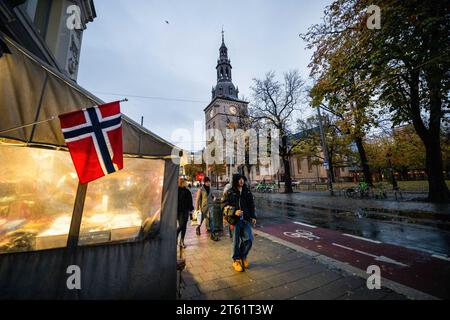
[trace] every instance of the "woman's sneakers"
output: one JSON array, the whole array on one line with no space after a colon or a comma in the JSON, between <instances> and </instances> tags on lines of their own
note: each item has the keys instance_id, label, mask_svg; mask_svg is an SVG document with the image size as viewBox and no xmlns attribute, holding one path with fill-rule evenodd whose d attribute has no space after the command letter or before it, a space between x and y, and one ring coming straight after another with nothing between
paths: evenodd
<instances>
[{"instance_id":1,"label":"woman's sneakers","mask_svg":"<svg viewBox=\"0 0 450 320\"><path fill-rule=\"evenodd\" d=\"M233 263L233 267L236 272L244 272L244 269L243 268L240 260L235 260Z\"/></svg>"},{"instance_id":2,"label":"woman's sneakers","mask_svg":"<svg viewBox=\"0 0 450 320\"><path fill-rule=\"evenodd\" d=\"M248 269L249 268L249 264L248 259L244 259L243 262L245 269Z\"/></svg>"}]
</instances>

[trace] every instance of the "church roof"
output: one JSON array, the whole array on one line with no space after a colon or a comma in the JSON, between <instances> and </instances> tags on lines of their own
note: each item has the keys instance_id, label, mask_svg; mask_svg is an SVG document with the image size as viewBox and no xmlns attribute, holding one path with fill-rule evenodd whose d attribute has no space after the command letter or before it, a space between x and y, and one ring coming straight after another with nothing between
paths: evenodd
<instances>
[{"instance_id":1,"label":"church roof","mask_svg":"<svg viewBox=\"0 0 450 320\"><path fill-rule=\"evenodd\" d=\"M231 62L228 56L228 49L225 43L224 32L222 29L222 42L221 46L219 50L219 57L216 68L217 72L217 82L216 86L212 89L212 100L218 97L226 98L231 99L238 99L239 95L239 89L233 84L232 79L232 69Z\"/></svg>"}]
</instances>

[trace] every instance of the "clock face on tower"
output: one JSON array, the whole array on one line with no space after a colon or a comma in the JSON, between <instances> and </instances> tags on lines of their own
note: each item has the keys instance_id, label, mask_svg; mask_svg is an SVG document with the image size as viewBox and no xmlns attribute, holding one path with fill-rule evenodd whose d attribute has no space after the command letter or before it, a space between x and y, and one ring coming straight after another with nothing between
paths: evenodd
<instances>
[{"instance_id":1,"label":"clock face on tower","mask_svg":"<svg viewBox=\"0 0 450 320\"><path fill-rule=\"evenodd\" d=\"M229 108L231 114L236 115L237 113L237 108L235 106L231 106L230 109Z\"/></svg>"}]
</instances>

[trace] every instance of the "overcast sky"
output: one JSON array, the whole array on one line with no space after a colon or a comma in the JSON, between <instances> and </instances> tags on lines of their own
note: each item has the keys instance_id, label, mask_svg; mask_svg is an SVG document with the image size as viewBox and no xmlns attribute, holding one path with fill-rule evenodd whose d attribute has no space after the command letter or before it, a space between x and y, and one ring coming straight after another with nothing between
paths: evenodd
<instances>
[{"instance_id":1,"label":"overcast sky","mask_svg":"<svg viewBox=\"0 0 450 320\"><path fill-rule=\"evenodd\" d=\"M305 50L305 44L297 35L307 30L310 25L320 22L325 7L331 1L319 0L240 0L193 0L189 1L179 0L94 0L98 16L84 31L78 83L107 102L126 97L131 101L122 104L122 112L139 122L144 115L146 127L167 140L177 143L170 138L174 130L182 128L193 130L195 120L204 122L204 109L211 100L211 90L216 81L216 65L219 53L222 25L225 30L225 38L233 68L233 83L239 87L242 96L251 97L250 88L253 78L261 78L272 69L280 74L291 69L298 69L307 81L309 73L308 66L311 53ZM166 98L171 100L140 98L131 96Z\"/></svg>"}]
</instances>

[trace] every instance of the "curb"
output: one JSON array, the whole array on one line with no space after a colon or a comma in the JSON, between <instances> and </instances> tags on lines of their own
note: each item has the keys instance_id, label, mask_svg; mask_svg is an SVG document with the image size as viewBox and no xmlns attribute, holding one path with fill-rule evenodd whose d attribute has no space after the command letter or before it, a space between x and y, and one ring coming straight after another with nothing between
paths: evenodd
<instances>
[{"instance_id":1,"label":"curb","mask_svg":"<svg viewBox=\"0 0 450 320\"><path fill-rule=\"evenodd\" d=\"M283 245L308 256L314 259L330 268L341 270L351 275L354 275L367 280L367 273L363 270L352 266L348 264L320 254L302 247L276 237L258 230L254 230L254 233L259 236L263 237L276 243ZM383 286L399 294L403 295L412 300L442 300L431 295L390 280L383 278Z\"/></svg>"}]
</instances>

